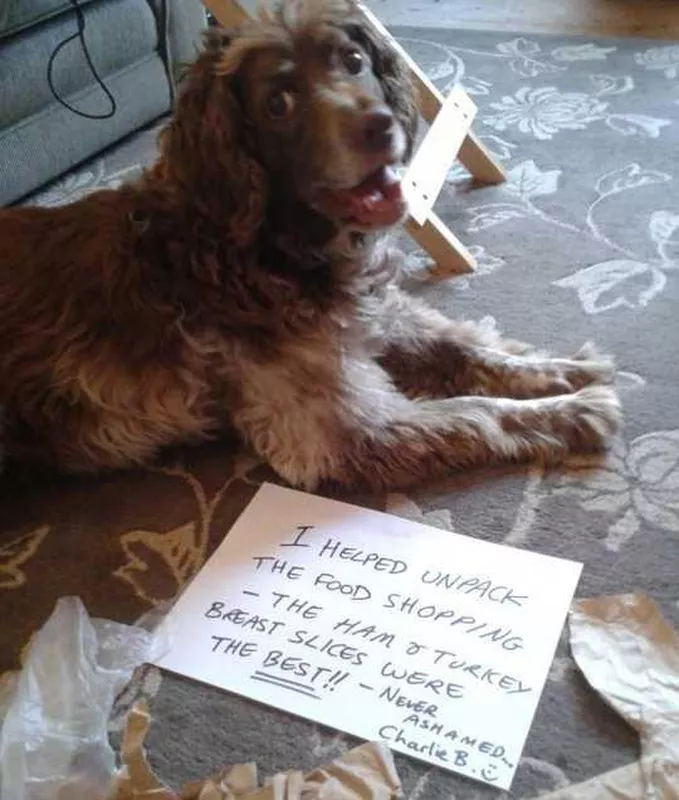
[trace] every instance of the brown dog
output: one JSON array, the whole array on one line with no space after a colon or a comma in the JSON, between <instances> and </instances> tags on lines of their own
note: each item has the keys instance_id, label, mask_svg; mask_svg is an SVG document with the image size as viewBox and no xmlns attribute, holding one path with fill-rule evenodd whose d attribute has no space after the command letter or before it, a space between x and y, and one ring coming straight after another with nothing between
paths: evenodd
<instances>
[{"instance_id":1,"label":"brown dog","mask_svg":"<svg viewBox=\"0 0 679 800\"><path fill-rule=\"evenodd\" d=\"M609 361L585 352L571 360L532 355L469 324L455 324L383 279L396 256L381 244L385 230L402 220L406 210L394 169L410 157L417 113L405 67L391 49L366 28L350 0L298 0L232 34L214 33L185 80L173 117L162 135L159 161L133 186L99 192L64 208L0 210L0 406L4 407L6 444L10 454L72 470L93 471L149 462L167 444L210 437L232 427L290 483L312 489L324 480L350 485L398 486L471 465L512 460L558 461L572 451L599 449L621 420Z\"/></svg>"}]
</instances>

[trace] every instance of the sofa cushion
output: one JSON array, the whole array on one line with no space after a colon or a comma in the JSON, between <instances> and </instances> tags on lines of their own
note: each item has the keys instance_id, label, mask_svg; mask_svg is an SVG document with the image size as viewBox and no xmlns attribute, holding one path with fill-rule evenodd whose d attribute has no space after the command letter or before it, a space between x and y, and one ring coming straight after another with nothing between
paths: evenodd
<instances>
[{"instance_id":1,"label":"sofa cushion","mask_svg":"<svg viewBox=\"0 0 679 800\"><path fill-rule=\"evenodd\" d=\"M170 109L170 89L164 64L156 52L109 76L107 83L118 102L118 110L112 118L101 120L84 120L55 102L37 114L18 123L0 133L0 206L14 202L43 184L110 145L133 130L164 115ZM75 106L88 108L105 107L106 98L102 98L100 89L96 84L69 98Z\"/></svg>"},{"instance_id":2,"label":"sofa cushion","mask_svg":"<svg viewBox=\"0 0 679 800\"><path fill-rule=\"evenodd\" d=\"M163 6L169 21L165 33L162 50L172 79L176 81L183 75L186 65L194 60L202 45L202 35L208 24L207 11L201 0L149 0L159 21L162 25L163 13Z\"/></svg>"},{"instance_id":3,"label":"sofa cushion","mask_svg":"<svg viewBox=\"0 0 679 800\"><path fill-rule=\"evenodd\" d=\"M0 5L0 39L14 34L58 14L72 9L72 4L67 0L1 0ZM78 0L78 4L82 7L94 0Z\"/></svg>"},{"instance_id":4,"label":"sofa cushion","mask_svg":"<svg viewBox=\"0 0 679 800\"><path fill-rule=\"evenodd\" d=\"M54 18L32 30L29 35L22 35L0 42L0 58L2 65L0 72L0 130L37 113L42 109L56 102L47 83L47 68L50 56L59 43L76 30L75 15L71 13ZM86 23L85 38L94 64L102 79L157 51L158 33L153 11L145 0L100 0L84 9ZM52 76L56 92L65 99L95 82L85 58L80 41L76 39L64 46L55 58ZM94 98L83 110L92 112L92 102L97 103L93 113L109 110L108 100L99 87Z\"/></svg>"}]
</instances>

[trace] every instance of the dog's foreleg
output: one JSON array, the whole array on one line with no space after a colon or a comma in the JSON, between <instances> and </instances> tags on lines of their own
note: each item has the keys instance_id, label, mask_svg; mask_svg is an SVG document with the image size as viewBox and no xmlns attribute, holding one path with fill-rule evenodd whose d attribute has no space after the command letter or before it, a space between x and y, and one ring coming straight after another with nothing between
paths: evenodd
<instances>
[{"instance_id":1,"label":"dog's foreleg","mask_svg":"<svg viewBox=\"0 0 679 800\"><path fill-rule=\"evenodd\" d=\"M341 379L331 388L324 388L323 377L314 385L300 386L296 380L286 384L277 376L275 391L269 375L261 390L256 387L257 375L252 373L247 402L235 416L235 424L254 448L287 482L310 490L327 481L349 487L396 488L440 476L453 469L505 462L537 460L546 463L556 463L572 452L599 450L616 430L620 419L619 403L612 387L594 386L569 395L527 400L470 396L435 400L412 401L396 391L388 377L374 361L366 360L343 364ZM287 367L285 377L293 374Z\"/></svg>"},{"instance_id":2,"label":"dog's foreleg","mask_svg":"<svg viewBox=\"0 0 679 800\"><path fill-rule=\"evenodd\" d=\"M391 285L383 294L366 300L366 317L371 338L381 364L389 373L400 389L411 396L446 397L469 394L523 398L541 397L573 392L589 384L604 383L611 380L613 373L612 360L585 348L572 358L553 358L539 354L524 353L518 343L502 340L497 333L474 324L454 322L415 298Z\"/></svg>"}]
</instances>

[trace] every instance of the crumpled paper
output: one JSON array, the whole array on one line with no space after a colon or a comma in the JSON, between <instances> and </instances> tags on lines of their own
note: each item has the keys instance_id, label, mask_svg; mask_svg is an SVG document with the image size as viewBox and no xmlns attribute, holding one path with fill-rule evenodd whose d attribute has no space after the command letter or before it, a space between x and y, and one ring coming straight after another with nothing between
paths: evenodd
<instances>
[{"instance_id":1,"label":"crumpled paper","mask_svg":"<svg viewBox=\"0 0 679 800\"><path fill-rule=\"evenodd\" d=\"M389 749L380 743L369 743L348 752L329 764L306 774L299 771L280 773L267 780L263 787L259 788L256 766L250 763L226 768L216 775L203 781L189 783L177 794L160 781L149 766L143 749L144 740L150 724L150 718L146 705L143 701L136 704L127 717L121 745L121 758L123 765L115 777L108 800L390 800L401 796L401 784Z\"/></svg>"},{"instance_id":2,"label":"crumpled paper","mask_svg":"<svg viewBox=\"0 0 679 800\"><path fill-rule=\"evenodd\" d=\"M164 786L149 768L142 749L150 718L144 705L136 706L128 717L122 748L123 767L111 778L113 754L107 741L105 722L117 689L152 649L163 647L144 628L123 626L104 620L90 621L79 599L65 598L58 602L55 612L31 643L23 670L0 688L0 764L2 800L17 800L58 797L117 800L388 800L401 796L400 782L389 749L373 742L348 752L330 764L307 774L295 771L276 775L259 788L255 765L246 764L228 768L212 778L185 786L179 794ZM679 800L679 635L663 618L654 601L642 593L575 601L570 616L571 648L577 664L594 689L640 733L642 756L639 761L545 796L541 800Z\"/></svg>"},{"instance_id":3,"label":"crumpled paper","mask_svg":"<svg viewBox=\"0 0 679 800\"><path fill-rule=\"evenodd\" d=\"M639 732L642 754L640 761L548 795L542 800L677 800L679 796L679 634L666 622L654 601L645 594L635 593L575 601L570 616L571 649L576 663L593 688Z\"/></svg>"}]
</instances>

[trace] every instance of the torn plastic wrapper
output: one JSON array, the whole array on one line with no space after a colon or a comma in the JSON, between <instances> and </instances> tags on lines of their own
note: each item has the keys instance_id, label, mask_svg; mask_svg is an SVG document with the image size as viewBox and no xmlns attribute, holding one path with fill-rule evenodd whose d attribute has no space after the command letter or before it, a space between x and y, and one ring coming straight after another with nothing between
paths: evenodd
<instances>
[{"instance_id":1,"label":"torn plastic wrapper","mask_svg":"<svg viewBox=\"0 0 679 800\"><path fill-rule=\"evenodd\" d=\"M543 800L677 800L679 796L679 634L666 622L654 601L643 593L577 600L570 614L571 648L577 665L593 688L639 732L642 753L640 761L547 795Z\"/></svg>"},{"instance_id":2,"label":"torn plastic wrapper","mask_svg":"<svg viewBox=\"0 0 679 800\"><path fill-rule=\"evenodd\" d=\"M278 774L258 789L255 765L241 765L223 770L219 775L183 788L181 796L164 786L150 771L143 755L143 742L149 720L144 708L136 708L129 718L125 736L124 769L115 773L115 757L107 739L107 722L115 696L130 678L134 668L164 648L147 630L102 620L91 620L77 598L60 600L51 618L32 640L22 673L1 687L0 714L7 710L0 737L0 800L43 800L58 798L97 800L377 800L388 800L400 796L400 784L389 750L379 744L367 744L345 754L330 765L306 775L295 771ZM592 686L640 732L642 760L545 796L541 800L677 800L679 796L679 636L663 619L655 603L645 595L636 594L575 601L570 620L572 650L576 662Z\"/></svg>"},{"instance_id":3,"label":"torn plastic wrapper","mask_svg":"<svg viewBox=\"0 0 679 800\"><path fill-rule=\"evenodd\" d=\"M106 620L91 620L79 598L70 597L59 600L52 615L29 643L21 672L8 676L0 687L0 800L191 800L380 800L389 800L401 796L400 783L390 751L382 744L364 744L328 765L307 774L297 771L277 774L259 788L255 766L248 764L225 769L218 776L184 787L181 796L162 784L152 773L142 751L149 720L144 706L136 706L127 718L122 750L123 768L116 771L116 758L108 740L107 724L116 697L132 677L135 667L162 655L170 641L145 629L159 621L151 616L133 627Z\"/></svg>"},{"instance_id":4,"label":"torn plastic wrapper","mask_svg":"<svg viewBox=\"0 0 679 800\"><path fill-rule=\"evenodd\" d=\"M124 730L121 757L124 765L117 774L109 800L371 800L390 800L401 796L401 786L390 751L382 744L368 743L344 754L330 764L306 774L299 771L279 773L267 780L263 787L258 787L257 772L254 764L239 765L222 770L217 776L186 785L178 795L162 783L151 770L144 753L143 744L150 722L145 703L139 703L129 713Z\"/></svg>"},{"instance_id":5,"label":"torn plastic wrapper","mask_svg":"<svg viewBox=\"0 0 679 800\"><path fill-rule=\"evenodd\" d=\"M0 731L0 800L54 800L58 798L97 800L106 797L115 769L115 755L108 741L107 723L116 696L129 681L136 667L163 653L166 645L152 633L138 626L129 626L106 620L91 620L81 601L73 596L59 599L51 616L29 643L21 672L5 685L2 727Z\"/></svg>"}]
</instances>

